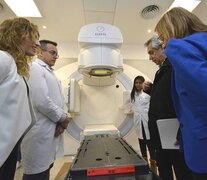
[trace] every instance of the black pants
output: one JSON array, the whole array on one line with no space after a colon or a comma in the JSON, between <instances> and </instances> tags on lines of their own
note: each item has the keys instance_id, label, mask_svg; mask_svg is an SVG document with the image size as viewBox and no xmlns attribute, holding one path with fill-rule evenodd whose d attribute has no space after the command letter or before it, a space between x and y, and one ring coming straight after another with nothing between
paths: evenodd
<instances>
[{"instance_id":1,"label":"black pants","mask_svg":"<svg viewBox=\"0 0 207 180\"><path fill-rule=\"evenodd\" d=\"M20 146L19 146L17 154L17 161L19 161L20 162L22 158L21 155L21 151Z\"/></svg>"},{"instance_id":2,"label":"black pants","mask_svg":"<svg viewBox=\"0 0 207 180\"><path fill-rule=\"evenodd\" d=\"M155 151L154 147L151 142L151 141L146 139L146 136L143 124L142 122L142 131L143 139L138 138L140 148L141 152L141 154L143 157L147 157L147 148L148 148L150 156L151 159L154 160L155 160Z\"/></svg>"},{"instance_id":3,"label":"black pants","mask_svg":"<svg viewBox=\"0 0 207 180\"><path fill-rule=\"evenodd\" d=\"M0 180L13 180L14 178L16 167L17 159L17 155L19 147L19 144L21 143L18 142L13 149L9 156L0 169Z\"/></svg>"},{"instance_id":4,"label":"black pants","mask_svg":"<svg viewBox=\"0 0 207 180\"><path fill-rule=\"evenodd\" d=\"M49 168L45 171L37 174L23 174L23 176L22 180L49 180L50 178L50 170L53 166L53 163L52 163Z\"/></svg>"},{"instance_id":5,"label":"black pants","mask_svg":"<svg viewBox=\"0 0 207 180\"><path fill-rule=\"evenodd\" d=\"M156 157L159 174L162 180L173 180L173 175L172 166L174 169L175 175L177 180L193 180L192 172L190 171L185 163L184 157L183 153L178 150L162 149L157 149L156 153Z\"/></svg>"},{"instance_id":6,"label":"black pants","mask_svg":"<svg viewBox=\"0 0 207 180\"><path fill-rule=\"evenodd\" d=\"M33 174L29 175L28 174L24 174L22 180L49 180L50 174L50 169L49 169L45 171L37 174Z\"/></svg>"}]
</instances>

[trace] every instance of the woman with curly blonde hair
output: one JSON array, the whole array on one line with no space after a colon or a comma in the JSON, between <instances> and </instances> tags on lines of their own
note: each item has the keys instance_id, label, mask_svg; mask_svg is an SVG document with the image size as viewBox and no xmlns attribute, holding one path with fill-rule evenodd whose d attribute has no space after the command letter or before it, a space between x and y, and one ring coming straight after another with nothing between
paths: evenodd
<instances>
[{"instance_id":1,"label":"woman with curly blonde hair","mask_svg":"<svg viewBox=\"0 0 207 180\"><path fill-rule=\"evenodd\" d=\"M29 63L36 52L38 46L38 42L39 34L37 26L33 24L25 18L15 18L11 19L8 19L0 24L0 144L0 179L4 180L13 180L15 172L17 157L18 147L21 140L26 133L34 122L35 118L29 96L29 89L26 82L25 77L28 78L29 76Z\"/></svg>"}]
</instances>

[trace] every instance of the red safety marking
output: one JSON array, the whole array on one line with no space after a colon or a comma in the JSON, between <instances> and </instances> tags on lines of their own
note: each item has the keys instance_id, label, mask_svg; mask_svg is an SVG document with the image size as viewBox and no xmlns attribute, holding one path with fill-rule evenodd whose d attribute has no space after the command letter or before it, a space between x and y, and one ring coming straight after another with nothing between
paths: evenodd
<instances>
[{"instance_id":1,"label":"red safety marking","mask_svg":"<svg viewBox=\"0 0 207 180\"><path fill-rule=\"evenodd\" d=\"M91 169L87 170L87 176L96 176L101 175L116 174L131 173L135 172L135 167L133 166L127 166L125 167L113 167L99 168Z\"/></svg>"}]
</instances>

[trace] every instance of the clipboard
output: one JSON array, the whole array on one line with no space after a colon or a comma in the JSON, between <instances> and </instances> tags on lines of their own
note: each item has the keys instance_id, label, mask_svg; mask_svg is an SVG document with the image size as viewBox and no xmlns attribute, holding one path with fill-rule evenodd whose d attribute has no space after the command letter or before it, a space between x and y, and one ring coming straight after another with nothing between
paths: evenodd
<instances>
[{"instance_id":1,"label":"clipboard","mask_svg":"<svg viewBox=\"0 0 207 180\"><path fill-rule=\"evenodd\" d=\"M169 119L161 119L157 120L157 125L160 137L161 143L163 149L179 149L179 145L175 145L178 129L180 124L177 118L171 118Z\"/></svg>"}]
</instances>

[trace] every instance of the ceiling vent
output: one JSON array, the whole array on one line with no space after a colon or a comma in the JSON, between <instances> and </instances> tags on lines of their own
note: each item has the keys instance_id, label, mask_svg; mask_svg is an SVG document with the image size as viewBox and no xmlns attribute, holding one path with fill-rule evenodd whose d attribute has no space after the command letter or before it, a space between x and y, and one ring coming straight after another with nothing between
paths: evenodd
<instances>
[{"instance_id":1,"label":"ceiling vent","mask_svg":"<svg viewBox=\"0 0 207 180\"><path fill-rule=\"evenodd\" d=\"M150 5L146 7L142 10L141 14L143 18L147 19L151 19L155 17L159 12L160 10L158 6L156 5Z\"/></svg>"}]
</instances>

